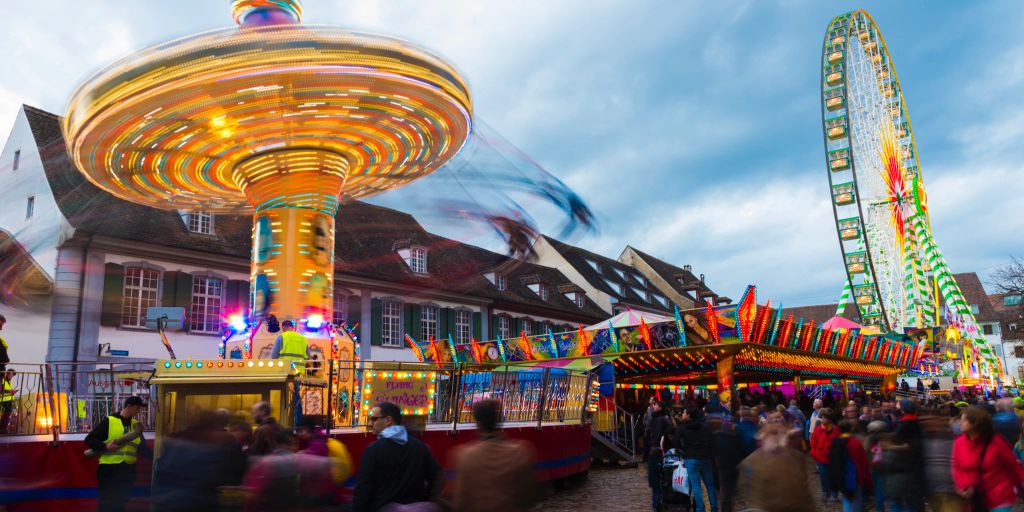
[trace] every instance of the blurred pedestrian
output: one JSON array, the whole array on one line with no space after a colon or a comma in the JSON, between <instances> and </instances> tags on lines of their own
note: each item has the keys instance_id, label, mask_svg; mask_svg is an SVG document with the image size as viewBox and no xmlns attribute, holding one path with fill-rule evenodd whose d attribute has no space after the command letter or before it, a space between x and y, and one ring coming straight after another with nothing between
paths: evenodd
<instances>
[{"instance_id":1,"label":"blurred pedestrian","mask_svg":"<svg viewBox=\"0 0 1024 512\"><path fill-rule=\"evenodd\" d=\"M1011 398L1001 398L996 403L996 412L992 418L994 428L996 433L1002 436L1011 447L1018 440L1022 422L1020 417L1015 414L1013 410L1013 402Z\"/></svg>"},{"instance_id":2,"label":"blurred pedestrian","mask_svg":"<svg viewBox=\"0 0 1024 512\"><path fill-rule=\"evenodd\" d=\"M226 421L215 411L200 411L192 424L180 432L171 434L164 439L160 457L155 461L151 494L152 511L156 512L219 511L218 493L221 486L236 486L240 484L246 467L240 444L233 436L225 431L223 425Z\"/></svg>"},{"instance_id":3,"label":"blurred pedestrian","mask_svg":"<svg viewBox=\"0 0 1024 512\"><path fill-rule=\"evenodd\" d=\"M752 452L746 452L737 430L730 422L724 422L716 418L707 420L712 432L713 445L712 450L715 470L717 470L719 507L720 512L733 512L738 480L738 467L741 461Z\"/></svg>"},{"instance_id":4,"label":"blurred pedestrian","mask_svg":"<svg viewBox=\"0 0 1024 512\"><path fill-rule=\"evenodd\" d=\"M820 420L820 411L823 406L823 402L820 398L816 398L813 402L813 410L808 421L808 427L806 437L808 441L809 441Z\"/></svg>"},{"instance_id":5,"label":"blurred pedestrian","mask_svg":"<svg viewBox=\"0 0 1024 512\"><path fill-rule=\"evenodd\" d=\"M750 407L742 406L739 410L739 420L736 424L735 429L737 433L744 453L748 454L753 452L757 447L757 443L756 439L758 428L754 414Z\"/></svg>"},{"instance_id":6,"label":"blurred pedestrian","mask_svg":"<svg viewBox=\"0 0 1024 512\"><path fill-rule=\"evenodd\" d=\"M868 434L866 449L872 478L872 490L875 506L875 512L885 512L885 504L886 500L885 487L885 461L882 441L882 437L886 435L886 423L880 420L876 420L869 423L867 428Z\"/></svg>"},{"instance_id":7,"label":"blurred pedestrian","mask_svg":"<svg viewBox=\"0 0 1024 512\"><path fill-rule=\"evenodd\" d=\"M125 510L136 478L136 462L139 455L152 459L152 452L141 433L141 426L135 418L141 411L145 405L141 398L134 395L126 399L120 411L102 419L85 438L85 443L93 452L100 453L97 471L98 499L97 510L101 512L117 512ZM138 436L133 435L137 430Z\"/></svg>"},{"instance_id":8,"label":"blurred pedestrian","mask_svg":"<svg viewBox=\"0 0 1024 512\"><path fill-rule=\"evenodd\" d=\"M647 453L647 467L648 485L652 491L652 508L657 510L662 499L661 485L663 456L666 449L671 447L672 423L668 416L669 402L655 401L651 406L651 416L644 443Z\"/></svg>"},{"instance_id":9,"label":"blurred pedestrian","mask_svg":"<svg viewBox=\"0 0 1024 512\"><path fill-rule=\"evenodd\" d=\"M245 477L243 485L248 495L245 510L249 512L283 512L317 510L323 510L332 505L334 497L334 484L331 477L330 462L326 457L296 453L298 445L296 439L283 429L275 432L273 442L274 449L268 454L257 459Z\"/></svg>"},{"instance_id":10,"label":"blurred pedestrian","mask_svg":"<svg viewBox=\"0 0 1024 512\"><path fill-rule=\"evenodd\" d=\"M1013 450L1018 459L1024 463L1024 427L1023 425L1017 441L1013 446Z\"/></svg>"},{"instance_id":11,"label":"blurred pedestrian","mask_svg":"<svg viewBox=\"0 0 1024 512\"><path fill-rule=\"evenodd\" d=\"M925 491L922 442L923 438L917 411L917 403L910 399L902 398L896 404L896 413L899 417L899 421L894 429L887 460L887 495L896 504L892 510L901 512L901 506L913 512L923 512Z\"/></svg>"},{"instance_id":12,"label":"blurred pedestrian","mask_svg":"<svg viewBox=\"0 0 1024 512\"><path fill-rule=\"evenodd\" d=\"M829 500L838 501L838 490L832 488L828 475L827 468L832 441L841 435L839 431L832 423L832 410L828 408L823 408L818 411L818 424L815 428L811 438L811 455L817 465L822 495L827 504Z\"/></svg>"},{"instance_id":13,"label":"blurred pedestrian","mask_svg":"<svg viewBox=\"0 0 1024 512\"><path fill-rule=\"evenodd\" d=\"M838 429L841 435L833 439L830 447L827 468L831 489L840 493L843 512L859 512L863 511L862 490L871 487L871 476L865 449L859 439L853 435L856 420L846 418L839 422Z\"/></svg>"},{"instance_id":14,"label":"blurred pedestrian","mask_svg":"<svg viewBox=\"0 0 1024 512\"><path fill-rule=\"evenodd\" d=\"M788 428L781 425L766 425L757 434L761 446L742 461L739 467L739 477L738 494L753 509L766 512L816 512L814 500L807 486L808 477L804 455L788 446L787 439Z\"/></svg>"},{"instance_id":15,"label":"blurred pedestrian","mask_svg":"<svg viewBox=\"0 0 1024 512\"><path fill-rule=\"evenodd\" d=\"M228 433L233 437L240 446L243 454L248 456L249 449L253 433L253 427L245 421L240 419L231 419L228 424L227 429Z\"/></svg>"},{"instance_id":16,"label":"blurred pedestrian","mask_svg":"<svg viewBox=\"0 0 1024 512\"><path fill-rule=\"evenodd\" d=\"M792 419L794 428L798 428L801 433L807 428L807 419L802 410L799 408L797 400L793 399L789 401L789 407L786 409Z\"/></svg>"},{"instance_id":17,"label":"blurred pedestrian","mask_svg":"<svg viewBox=\"0 0 1024 512\"><path fill-rule=\"evenodd\" d=\"M365 449L360 460L353 500L353 511L358 512L375 512L390 504L408 504L428 502L436 499L444 482L441 468L426 445L418 439L411 436L402 424L402 413L398 406L389 402L381 402L371 409L369 420L372 431L379 437Z\"/></svg>"},{"instance_id":18,"label":"blurred pedestrian","mask_svg":"<svg viewBox=\"0 0 1024 512\"><path fill-rule=\"evenodd\" d=\"M961 416L961 429L963 434L954 440L952 459L952 476L956 489L970 504L973 510L985 510L995 512L1010 512L1017 500L1016 491L1024 480L1024 468L1003 438L995 433L992 420L988 413L979 407L970 407Z\"/></svg>"},{"instance_id":19,"label":"blurred pedestrian","mask_svg":"<svg viewBox=\"0 0 1024 512\"><path fill-rule=\"evenodd\" d=\"M963 510L963 500L957 493L953 483L951 467L954 437L948 426L945 417L934 410L929 410L920 418L923 435L923 453L922 457L925 473L925 483L927 490L927 501L932 512L959 512Z\"/></svg>"},{"instance_id":20,"label":"blurred pedestrian","mask_svg":"<svg viewBox=\"0 0 1024 512\"><path fill-rule=\"evenodd\" d=\"M318 456L327 457L331 464L331 472L332 478L337 486L341 486L352 473L352 459L347 447L339 440L329 437L325 431L317 424L315 417L305 416L296 431L296 436L298 440L298 450L302 453Z\"/></svg>"},{"instance_id":21,"label":"blurred pedestrian","mask_svg":"<svg viewBox=\"0 0 1024 512\"><path fill-rule=\"evenodd\" d=\"M710 512L718 512L718 507L713 462L713 443L711 430L708 425L704 422L699 409L694 406L690 406L685 409L681 418L681 423L676 428L673 437L676 446L680 448L686 469L692 496L696 503L695 512L704 512L704 493L701 488L701 482L703 482L710 506Z\"/></svg>"},{"instance_id":22,"label":"blurred pedestrian","mask_svg":"<svg viewBox=\"0 0 1024 512\"><path fill-rule=\"evenodd\" d=\"M491 398L474 403L472 410L480 439L456 448L452 453L455 469L452 500L453 509L458 512L515 512L529 510L539 497L539 486L535 469L536 453L528 442L508 439L498 429L498 422L501 415L499 403Z\"/></svg>"},{"instance_id":23,"label":"blurred pedestrian","mask_svg":"<svg viewBox=\"0 0 1024 512\"><path fill-rule=\"evenodd\" d=\"M252 414L256 427L253 432L248 452L249 456L259 456L268 455L276 449L275 440L281 438L278 434L285 431L272 415L272 409L270 403L265 401L261 401L253 405Z\"/></svg>"}]
</instances>

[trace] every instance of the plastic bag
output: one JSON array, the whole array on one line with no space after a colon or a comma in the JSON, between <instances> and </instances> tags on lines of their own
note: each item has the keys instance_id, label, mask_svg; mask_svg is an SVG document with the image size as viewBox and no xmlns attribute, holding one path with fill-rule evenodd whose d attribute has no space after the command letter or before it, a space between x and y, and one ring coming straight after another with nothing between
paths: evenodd
<instances>
[{"instance_id":1,"label":"plastic bag","mask_svg":"<svg viewBox=\"0 0 1024 512\"><path fill-rule=\"evenodd\" d=\"M673 491L689 495L690 493L690 488L687 470L683 464L678 464L672 474L672 485Z\"/></svg>"}]
</instances>

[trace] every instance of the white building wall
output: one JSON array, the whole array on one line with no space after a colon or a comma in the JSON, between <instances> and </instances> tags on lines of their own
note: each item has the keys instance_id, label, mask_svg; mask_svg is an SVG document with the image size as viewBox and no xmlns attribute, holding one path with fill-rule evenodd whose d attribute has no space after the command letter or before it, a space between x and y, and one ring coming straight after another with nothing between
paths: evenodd
<instances>
[{"instance_id":1,"label":"white building wall","mask_svg":"<svg viewBox=\"0 0 1024 512\"><path fill-rule=\"evenodd\" d=\"M47 351L48 333L50 326L50 298L42 298L39 303L16 308L0 303L0 313L6 318L7 322L0 334L9 346L9 356L12 363L40 364L44 362Z\"/></svg>"},{"instance_id":2,"label":"white building wall","mask_svg":"<svg viewBox=\"0 0 1024 512\"><path fill-rule=\"evenodd\" d=\"M158 333L154 330L103 326L99 325L99 308L95 309L95 317L96 339L89 343L91 350L98 351L100 345L109 343L111 350L128 350L130 358L160 359L169 357L167 350L163 345ZM178 359L208 359L217 357L221 336L206 334L194 334L183 331L168 331L167 337ZM191 266L164 260L148 259L144 262L163 268L165 272L176 271L191 273L210 271L223 276L228 280L249 280L249 274L215 268ZM105 256L104 263L115 263L122 264L143 261L136 256L109 253ZM102 292L99 297L89 301L91 305L99 305L98 301L102 301ZM98 274L102 290L103 269L101 265Z\"/></svg>"},{"instance_id":3,"label":"white building wall","mask_svg":"<svg viewBox=\"0 0 1024 512\"><path fill-rule=\"evenodd\" d=\"M0 206L0 228L12 234L15 238L32 256L49 278L54 279L57 256L57 246L73 234L73 230L61 214L51 191L43 169L42 162L24 110L20 109L7 142L0 153ZM26 219L26 206L29 197L35 197L32 219ZM15 154L19 150L20 154L17 171L13 169Z\"/></svg>"}]
</instances>

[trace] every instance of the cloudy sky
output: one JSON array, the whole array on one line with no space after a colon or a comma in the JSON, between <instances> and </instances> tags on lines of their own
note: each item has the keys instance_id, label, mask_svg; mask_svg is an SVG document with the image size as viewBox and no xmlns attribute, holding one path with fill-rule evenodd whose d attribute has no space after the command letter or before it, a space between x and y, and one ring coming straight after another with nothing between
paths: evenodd
<instances>
[{"instance_id":1,"label":"cloudy sky","mask_svg":"<svg viewBox=\"0 0 1024 512\"><path fill-rule=\"evenodd\" d=\"M767 2L525 0L517 2L379 0L375 1L308 0L304 3L306 23L339 25L397 35L438 51L459 67L471 85L478 116L583 196L601 218L600 234L574 242L615 258L627 243L676 264L692 264L716 290L736 298L747 283L757 283L763 295L792 306L836 301L844 276L833 224L821 139L818 66L825 28L833 16L860 6L870 10L893 54L910 112L930 200L935 237L954 272L975 271L986 275L1013 255L1024 255L1024 143L1024 43L1019 34L1024 21L1024 4L1017 1L979 2L824 2L809 0ZM61 114L72 88L92 71L140 47L230 23L228 0L118 1L38 0L7 5L0 40L0 133L3 138L22 102Z\"/></svg>"}]
</instances>

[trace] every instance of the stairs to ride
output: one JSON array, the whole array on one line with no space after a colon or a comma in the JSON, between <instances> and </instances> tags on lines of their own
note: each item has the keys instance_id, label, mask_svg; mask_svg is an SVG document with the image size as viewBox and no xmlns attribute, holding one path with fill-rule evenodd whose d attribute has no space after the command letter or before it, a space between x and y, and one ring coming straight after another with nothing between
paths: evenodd
<instances>
[{"instance_id":1,"label":"stairs to ride","mask_svg":"<svg viewBox=\"0 0 1024 512\"><path fill-rule=\"evenodd\" d=\"M637 452L636 439L638 432L637 428L639 419L616 405L615 410L598 412L595 421L591 423L592 449L592 458L633 465L637 464L640 458Z\"/></svg>"}]
</instances>

